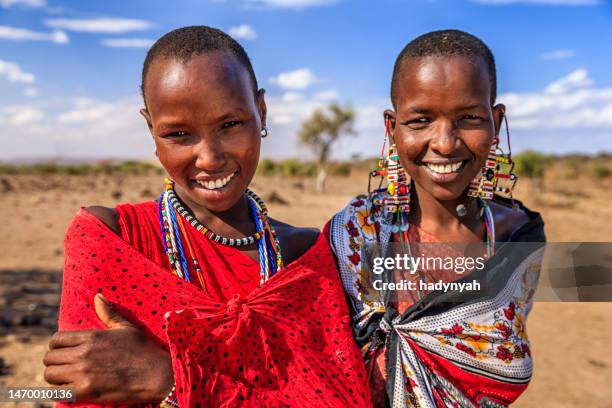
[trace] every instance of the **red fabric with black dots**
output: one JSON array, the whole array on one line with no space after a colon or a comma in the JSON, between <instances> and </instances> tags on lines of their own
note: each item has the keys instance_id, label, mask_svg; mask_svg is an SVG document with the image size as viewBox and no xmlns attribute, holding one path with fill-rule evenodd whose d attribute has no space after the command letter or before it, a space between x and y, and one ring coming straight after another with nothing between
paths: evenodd
<instances>
[{"instance_id":1,"label":"red fabric with black dots","mask_svg":"<svg viewBox=\"0 0 612 408\"><path fill-rule=\"evenodd\" d=\"M155 224L156 206L144 204L119 209L123 239L117 236L91 214L83 210L76 215L68 229L65 241L65 263L59 325L60 330L105 328L95 315L93 300L95 293L102 292L118 311L140 327L162 346L170 347L180 407L322 407L371 406L371 398L361 355L352 337L349 316L339 276L328 244L322 235L304 255L284 268L263 285L258 285L259 267L248 267L249 258L233 248L213 244L194 229L188 231L199 262L203 267L210 293L173 275L167 267L159 226ZM89 404L58 404L58 406L100 406Z\"/></svg>"}]
</instances>

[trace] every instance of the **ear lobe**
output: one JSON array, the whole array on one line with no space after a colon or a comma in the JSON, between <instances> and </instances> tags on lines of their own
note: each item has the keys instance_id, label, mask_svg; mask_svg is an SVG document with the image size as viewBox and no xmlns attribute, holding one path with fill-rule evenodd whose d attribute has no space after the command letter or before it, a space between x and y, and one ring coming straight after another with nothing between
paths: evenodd
<instances>
[{"instance_id":1,"label":"ear lobe","mask_svg":"<svg viewBox=\"0 0 612 408\"><path fill-rule=\"evenodd\" d=\"M384 119L385 131L391 136L393 136L396 124L396 114L393 110L389 109L388 109L384 111Z\"/></svg>"},{"instance_id":2,"label":"ear lobe","mask_svg":"<svg viewBox=\"0 0 612 408\"><path fill-rule=\"evenodd\" d=\"M145 120L150 131L152 132L152 127L151 118L149 113L146 108L142 108L144 109L140 109L139 113L143 116Z\"/></svg>"},{"instance_id":3,"label":"ear lobe","mask_svg":"<svg viewBox=\"0 0 612 408\"><path fill-rule=\"evenodd\" d=\"M505 105L501 104L497 104L493 109L493 113L495 129L495 134L496 138L497 138L500 132L503 120L504 120L506 113L506 109Z\"/></svg>"},{"instance_id":4,"label":"ear lobe","mask_svg":"<svg viewBox=\"0 0 612 408\"><path fill-rule=\"evenodd\" d=\"M267 112L267 106L265 100L265 89L261 88L257 93L257 105L260 116L262 128L266 126Z\"/></svg>"}]
</instances>

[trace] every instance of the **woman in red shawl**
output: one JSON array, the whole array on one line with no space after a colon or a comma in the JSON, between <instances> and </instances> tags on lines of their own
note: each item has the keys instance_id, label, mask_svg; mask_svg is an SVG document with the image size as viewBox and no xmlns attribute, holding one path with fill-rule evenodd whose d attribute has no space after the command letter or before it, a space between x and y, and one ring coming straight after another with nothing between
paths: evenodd
<instances>
[{"instance_id":1,"label":"woman in red shawl","mask_svg":"<svg viewBox=\"0 0 612 408\"><path fill-rule=\"evenodd\" d=\"M85 370L78 357L95 355L97 350L88 346L86 329L106 328L95 315L102 300L144 332L142 352L152 351L152 342L169 350L174 381L166 375L164 403L186 407L199 406L367 406L371 404L363 361L353 338L341 282L328 243L321 234L313 230L296 228L268 218L264 203L248 188L258 163L261 138L266 136L264 91L258 89L251 63L241 46L223 32L206 27L187 27L165 34L149 51L143 69L142 90L146 108L141 110L155 142L157 156L172 180L157 202L121 205L113 209L93 206L78 213L67 230L65 245L66 253L58 334L51 341L51 351L45 356L45 379L51 383L75 388L78 402L138 402L139 392L129 388L129 378L102 379L118 385L104 397L86 394L91 385L81 383L79 376ZM137 372L141 384L150 372ZM170 367L149 367L147 371L166 370ZM122 361L107 361L100 364L122 365Z\"/></svg>"}]
</instances>

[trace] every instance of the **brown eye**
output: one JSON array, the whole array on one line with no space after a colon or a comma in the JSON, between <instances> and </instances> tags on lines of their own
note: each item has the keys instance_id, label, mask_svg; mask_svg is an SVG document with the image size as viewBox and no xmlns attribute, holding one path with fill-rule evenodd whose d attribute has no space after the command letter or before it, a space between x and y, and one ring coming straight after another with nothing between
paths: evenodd
<instances>
[{"instance_id":1,"label":"brown eye","mask_svg":"<svg viewBox=\"0 0 612 408\"><path fill-rule=\"evenodd\" d=\"M484 119L482 117L475 115L464 115L461 119L461 120L473 125L480 124L480 123L484 122Z\"/></svg>"},{"instance_id":2,"label":"brown eye","mask_svg":"<svg viewBox=\"0 0 612 408\"><path fill-rule=\"evenodd\" d=\"M188 133L184 131L178 131L176 132L168 133L168 134L161 136L164 138L178 138L188 136Z\"/></svg>"},{"instance_id":3,"label":"brown eye","mask_svg":"<svg viewBox=\"0 0 612 408\"><path fill-rule=\"evenodd\" d=\"M427 117L421 117L419 118L413 119L406 122L405 123L409 128L414 130L418 130L422 129L426 127L431 123L431 119Z\"/></svg>"},{"instance_id":4,"label":"brown eye","mask_svg":"<svg viewBox=\"0 0 612 408\"><path fill-rule=\"evenodd\" d=\"M225 129L233 127L238 125L242 123L242 121L228 121L230 122L225 122L222 126L223 129Z\"/></svg>"}]
</instances>

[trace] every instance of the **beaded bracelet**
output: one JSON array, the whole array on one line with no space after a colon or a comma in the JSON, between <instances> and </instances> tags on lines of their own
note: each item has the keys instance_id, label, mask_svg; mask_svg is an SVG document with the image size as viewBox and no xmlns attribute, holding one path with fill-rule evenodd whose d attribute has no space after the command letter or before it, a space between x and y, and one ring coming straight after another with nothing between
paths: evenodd
<instances>
[{"instance_id":1,"label":"beaded bracelet","mask_svg":"<svg viewBox=\"0 0 612 408\"><path fill-rule=\"evenodd\" d=\"M176 388L176 384L173 384L173 386L167 397L160 403L160 408L175 408L179 406L178 403L177 397L175 395Z\"/></svg>"}]
</instances>

